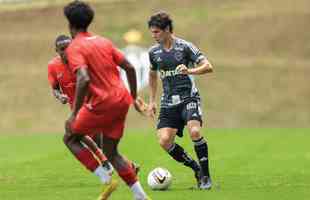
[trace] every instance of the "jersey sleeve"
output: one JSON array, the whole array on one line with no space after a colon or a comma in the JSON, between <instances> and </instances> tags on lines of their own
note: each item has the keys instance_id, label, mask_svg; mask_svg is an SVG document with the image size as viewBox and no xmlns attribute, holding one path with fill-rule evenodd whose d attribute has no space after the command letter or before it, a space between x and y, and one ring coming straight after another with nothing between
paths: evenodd
<instances>
[{"instance_id":1,"label":"jersey sleeve","mask_svg":"<svg viewBox=\"0 0 310 200\"><path fill-rule=\"evenodd\" d=\"M149 50L149 57L150 65L151 63L150 69L154 71L158 70L158 66L154 59L154 57L151 50L150 52Z\"/></svg>"},{"instance_id":2,"label":"jersey sleeve","mask_svg":"<svg viewBox=\"0 0 310 200\"><path fill-rule=\"evenodd\" d=\"M190 60L192 62L196 64L200 63L204 58L205 60L205 57L201 51L194 45L193 44L188 42L187 44L186 42L186 51L188 55L188 57Z\"/></svg>"},{"instance_id":3,"label":"jersey sleeve","mask_svg":"<svg viewBox=\"0 0 310 200\"><path fill-rule=\"evenodd\" d=\"M69 46L69 48L67 48L66 53L68 60L69 67L74 73L80 68L88 68L88 64L85 56L82 51L82 49L78 46Z\"/></svg>"},{"instance_id":4,"label":"jersey sleeve","mask_svg":"<svg viewBox=\"0 0 310 200\"><path fill-rule=\"evenodd\" d=\"M56 88L57 84L58 86L58 82L57 80L55 71L53 70L53 66L52 64L48 64L48 81L50 85L52 88Z\"/></svg>"}]
</instances>

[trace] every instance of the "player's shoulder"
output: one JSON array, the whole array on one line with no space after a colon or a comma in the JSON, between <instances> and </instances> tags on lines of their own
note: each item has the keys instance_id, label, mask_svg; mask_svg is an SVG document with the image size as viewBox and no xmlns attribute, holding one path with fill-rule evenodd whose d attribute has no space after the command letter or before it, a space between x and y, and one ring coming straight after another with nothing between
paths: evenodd
<instances>
[{"instance_id":1,"label":"player's shoulder","mask_svg":"<svg viewBox=\"0 0 310 200\"><path fill-rule=\"evenodd\" d=\"M114 44L110 39L100 35L96 35L94 34L84 38L83 39L82 43L81 41L81 46L90 46L88 45L92 46L93 44L97 44L97 45L106 47L107 48L111 48L115 45Z\"/></svg>"},{"instance_id":2,"label":"player's shoulder","mask_svg":"<svg viewBox=\"0 0 310 200\"><path fill-rule=\"evenodd\" d=\"M55 57L51 59L48 63L48 67L50 68L51 67L55 67L63 64L62 63L60 56L55 56Z\"/></svg>"},{"instance_id":3,"label":"player's shoulder","mask_svg":"<svg viewBox=\"0 0 310 200\"><path fill-rule=\"evenodd\" d=\"M157 43L157 44L152 45L148 50L149 54L157 54L162 52L162 50L160 46L161 45Z\"/></svg>"},{"instance_id":4,"label":"player's shoulder","mask_svg":"<svg viewBox=\"0 0 310 200\"><path fill-rule=\"evenodd\" d=\"M175 38L175 43L177 47L185 47L192 46L192 43L182 38L176 37Z\"/></svg>"}]
</instances>

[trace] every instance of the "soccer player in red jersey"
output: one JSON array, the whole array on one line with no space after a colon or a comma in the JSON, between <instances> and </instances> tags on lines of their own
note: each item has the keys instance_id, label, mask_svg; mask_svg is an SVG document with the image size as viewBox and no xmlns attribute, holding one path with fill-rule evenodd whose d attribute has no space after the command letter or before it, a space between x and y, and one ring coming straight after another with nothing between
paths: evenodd
<instances>
[{"instance_id":1,"label":"soccer player in red jersey","mask_svg":"<svg viewBox=\"0 0 310 200\"><path fill-rule=\"evenodd\" d=\"M132 191L136 200L147 200L148 198L139 182L135 173L129 162L119 152L117 147L123 134L126 116L131 103L133 102L137 111L141 112L141 103L137 99L136 76L134 67L130 64L124 56L113 44L110 40L90 33L87 30L94 17L94 11L89 5L81 1L73 1L64 7L64 13L69 23L70 32L73 38L72 42L66 50L66 54L68 58L69 69L76 79L76 87L72 113L65 125L67 138L76 155L79 155L81 150L80 140L85 134L90 135L94 133L102 133L103 137L103 151L118 173L121 178L125 181ZM111 179L111 175L106 177L106 186L99 199L106 199L116 188L117 182ZM119 75L118 66L125 70L128 80L130 88L130 94L121 80Z\"/></svg>"},{"instance_id":2,"label":"soccer player in red jersey","mask_svg":"<svg viewBox=\"0 0 310 200\"><path fill-rule=\"evenodd\" d=\"M73 100L75 92L75 81L73 76L70 72L67 65L67 58L65 54L65 50L71 42L71 38L65 35L61 35L56 38L55 45L58 55L49 62L48 67L48 80L52 89L54 97L57 99L63 104L69 103L69 104L72 109ZM101 168L108 164L107 159L94 141L88 136L84 136L82 139L83 144L85 144L88 148L84 147L83 151L96 155L97 158L100 162L97 161L95 157L92 157L91 162L87 163L82 163L83 165L98 176L100 177L100 171L104 170ZM69 147L70 149L70 145L66 145ZM65 142L68 140L64 140Z\"/></svg>"}]
</instances>

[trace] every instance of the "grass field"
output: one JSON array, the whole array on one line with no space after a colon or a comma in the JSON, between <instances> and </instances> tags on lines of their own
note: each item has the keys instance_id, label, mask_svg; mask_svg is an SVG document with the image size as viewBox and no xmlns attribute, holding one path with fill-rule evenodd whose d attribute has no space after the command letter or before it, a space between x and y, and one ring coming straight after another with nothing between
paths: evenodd
<instances>
[{"instance_id":1,"label":"grass field","mask_svg":"<svg viewBox=\"0 0 310 200\"><path fill-rule=\"evenodd\" d=\"M214 183L212 191L201 191L188 189L195 184L191 172L173 161L160 149L156 142L155 137L151 131L135 135L135 130L125 136L120 148L130 158L141 164L142 168L140 175L141 182L146 188L146 175L153 167L160 166L168 168L173 174L173 184L170 190L162 192L147 191L154 200L203 200L207 199L214 200L235 200L244 199L259 200L263 199L268 200L289 200L294 199L298 200L309 199L310 193L310 152L308 144L310 140L309 129L212 129L208 131L211 166ZM36 134L34 135L0 135L0 200L7 200L94 200L99 192L100 184L96 177L85 170L70 154L62 143L62 136L58 134L52 134L42 135ZM132 199L131 193L123 183L116 191L110 200L126 200ZM193 154L191 144L187 138L178 141Z\"/></svg>"}]
</instances>

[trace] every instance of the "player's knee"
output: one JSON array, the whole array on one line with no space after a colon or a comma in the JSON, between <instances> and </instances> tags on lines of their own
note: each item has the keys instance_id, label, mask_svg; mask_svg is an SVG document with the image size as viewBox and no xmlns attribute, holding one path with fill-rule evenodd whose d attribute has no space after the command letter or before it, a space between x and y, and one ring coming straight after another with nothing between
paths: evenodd
<instances>
[{"instance_id":1,"label":"player's knee","mask_svg":"<svg viewBox=\"0 0 310 200\"><path fill-rule=\"evenodd\" d=\"M162 148L166 150L170 149L169 148L172 144L171 138L169 137L164 136L159 138L159 143Z\"/></svg>"},{"instance_id":2,"label":"player's knee","mask_svg":"<svg viewBox=\"0 0 310 200\"><path fill-rule=\"evenodd\" d=\"M201 138L200 129L201 128L194 127L189 130L190 134L192 140L197 140Z\"/></svg>"}]
</instances>

